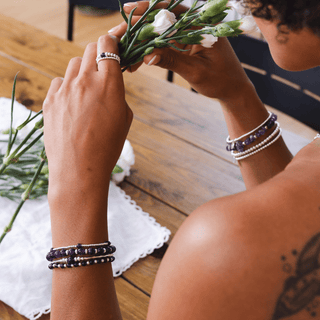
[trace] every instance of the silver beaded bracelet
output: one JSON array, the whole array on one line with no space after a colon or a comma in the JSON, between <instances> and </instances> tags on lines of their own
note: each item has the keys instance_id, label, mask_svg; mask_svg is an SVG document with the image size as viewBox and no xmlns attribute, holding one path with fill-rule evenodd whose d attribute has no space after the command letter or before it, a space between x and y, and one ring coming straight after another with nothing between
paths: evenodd
<instances>
[{"instance_id":1,"label":"silver beaded bracelet","mask_svg":"<svg viewBox=\"0 0 320 320\"><path fill-rule=\"evenodd\" d=\"M244 159L257 153L263 150L271 145L275 142L280 138L282 133L282 129L281 128L276 132L279 132L277 136L272 140L268 143L262 146L258 149L248 154L241 156L236 156L233 158L238 161Z\"/></svg>"}]
</instances>

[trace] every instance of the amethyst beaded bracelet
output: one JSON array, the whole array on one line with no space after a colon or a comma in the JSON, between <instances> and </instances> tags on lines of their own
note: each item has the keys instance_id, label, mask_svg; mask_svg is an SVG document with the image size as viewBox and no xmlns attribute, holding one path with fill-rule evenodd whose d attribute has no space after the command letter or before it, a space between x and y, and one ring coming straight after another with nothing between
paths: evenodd
<instances>
[{"instance_id":1,"label":"amethyst beaded bracelet","mask_svg":"<svg viewBox=\"0 0 320 320\"><path fill-rule=\"evenodd\" d=\"M227 151L231 151L244 152L244 148L255 141L261 136L265 134L267 130L272 128L277 119L277 115L273 114L275 113L270 113L270 115L266 121L260 126L252 131L240 137L233 140L229 140L229 136L227 139L227 144L226 149ZM245 136L249 135L249 136L245 141L239 140Z\"/></svg>"},{"instance_id":2,"label":"amethyst beaded bracelet","mask_svg":"<svg viewBox=\"0 0 320 320\"><path fill-rule=\"evenodd\" d=\"M53 249L55 248L51 248L50 252L47 254L46 259L49 261L53 261L53 260L69 256L80 255L93 255L110 254L115 252L116 251L116 247L112 246L110 242L106 241L105 243L88 245L78 244L75 246L64 247Z\"/></svg>"}]
</instances>

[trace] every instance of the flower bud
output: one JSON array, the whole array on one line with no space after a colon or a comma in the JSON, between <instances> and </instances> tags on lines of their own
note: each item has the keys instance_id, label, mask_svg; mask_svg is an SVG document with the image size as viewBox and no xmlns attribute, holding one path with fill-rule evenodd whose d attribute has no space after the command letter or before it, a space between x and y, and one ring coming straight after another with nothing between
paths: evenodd
<instances>
[{"instance_id":1,"label":"flower bud","mask_svg":"<svg viewBox=\"0 0 320 320\"><path fill-rule=\"evenodd\" d=\"M185 38L179 39L179 43L188 44L197 44L201 45L206 48L208 48L212 47L214 43L218 41L218 38L214 36L211 34L196 34L192 36L186 36Z\"/></svg>"},{"instance_id":2,"label":"flower bud","mask_svg":"<svg viewBox=\"0 0 320 320\"><path fill-rule=\"evenodd\" d=\"M205 22L209 20L213 17L219 14L224 11L227 7L228 0L211 0L213 1L208 1L201 9L199 15L200 15L199 19L203 22Z\"/></svg>"},{"instance_id":3,"label":"flower bud","mask_svg":"<svg viewBox=\"0 0 320 320\"><path fill-rule=\"evenodd\" d=\"M225 23L226 24L228 24L231 28L235 30L235 35L242 34L242 33L247 34L257 31L257 26L253 17L251 16L247 16L239 20L230 21Z\"/></svg>"},{"instance_id":4,"label":"flower bud","mask_svg":"<svg viewBox=\"0 0 320 320\"><path fill-rule=\"evenodd\" d=\"M34 127L37 129L39 129L43 127L43 117L37 122L36 122Z\"/></svg>"},{"instance_id":5,"label":"flower bud","mask_svg":"<svg viewBox=\"0 0 320 320\"><path fill-rule=\"evenodd\" d=\"M165 9L161 9L155 16L154 21L153 23L144 25L141 30L139 34L138 39L139 41L150 39L162 34L170 28L173 24L177 22L175 15L171 12Z\"/></svg>"},{"instance_id":6,"label":"flower bud","mask_svg":"<svg viewBox=\"0 0 320 320\"><path fill-rule=\"evenodd\" d=\"M157 15L161 9L157 9L155 10L154 10L148 14L145 20L146 21L151 23L152 22L155 20L155 15Z\"/></svg>"}]
</instances>

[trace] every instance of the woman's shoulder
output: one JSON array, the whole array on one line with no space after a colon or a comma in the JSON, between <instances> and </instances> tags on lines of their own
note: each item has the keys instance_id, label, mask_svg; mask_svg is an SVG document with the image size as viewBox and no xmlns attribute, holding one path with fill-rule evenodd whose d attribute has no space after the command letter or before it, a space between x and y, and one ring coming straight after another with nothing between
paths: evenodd
<instances>
[{"instance_id":1,"label":"woman's shoulder","mask_svg":"<svg viewBox=\"0 0 320 320\"><path fill-rule=\"evenodd\" d=\"M320 251L320 197L316 197L319 191L314 190L314 176L303 180L295 179L290 169L256 188L234 195L214 200L202 206L188 217L174 238L163 260L155 284L151 306L166 288L175 295L166 294L165 303L173 304L171 310L175 310L179 319L252 319L257 320L290 318L307 320L312 318L309 306L316 298L320 286L313 290L319 284L317 255ZM304 155L300 155L300 160L291 167L297 169L303 167L304 161L300 161ZM147 318L151 319L171 319L167 313L167 318Z\"/></svg>"}]
</instances>

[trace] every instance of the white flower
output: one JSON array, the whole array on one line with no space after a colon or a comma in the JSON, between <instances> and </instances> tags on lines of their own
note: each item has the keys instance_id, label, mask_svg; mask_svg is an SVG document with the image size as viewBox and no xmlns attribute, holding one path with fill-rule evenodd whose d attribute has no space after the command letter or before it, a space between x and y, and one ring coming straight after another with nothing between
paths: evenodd
<instances>
[{"instance_id":1,"label":"white flower","mask_svg":"<svg viewBox=\"0 0 320 320\"><path fill-rule=\"evenodd\" d=\"M211 34L202 34L201 37L203 37L203 40L200 42L203 47L208 48L212 47L214 43L218 41L218 37L216 37Z\"/></svg>"},{"instance_id":2,"label":"white flower","mask_svg":"<svg viewBox=\"0 0 320 320\"><path fill-rule=\"evenodd\" d=\"M129 176L130 174L130 169L133 164L134 164L135 160L133 149L129 141L127 140L126 140L122 151L117 163L117 165L123 169L123 172L119 173L112 174L111 180L115 182L115 183L119 183L124 180L125 176Z\"/></svg>"},{"instance_id":3,"label":"white flower","mask_svg":"<svg viewBox=\"0 0 320 320\"><path fill-rule=\"evenodd\" d=\"M241 19L241 24L239 28L244 33L249 34L257 31L258 29L258 28L253 17L253 16L249 15L251 16L245 16L245 17Z\"/></svg>"},{"instance_id":4,"label":"white flower","mask_svg":"<svg viewBox=\"0 0 320 320\"><path fill-rule=\"evenodd\" d=\"M232 8L233 9L238 13L243 16L250 14L250 10L242 5L242 1L230 0L227 5L227 6Z\"/></svg>"},{"instance_id":5,"label":"white flower","mask_svg":"<svg viewBox=\"0 0 320 320\"><path fill-rule=\"evenodd\" d=\"M159 34L160 35L163 33L175 23L177 22L177 20L175 14L165 9L162 9L155 17L155 19L153 23L152 24L154 27L154 32Z\"/></svg>"}]
</instances>

